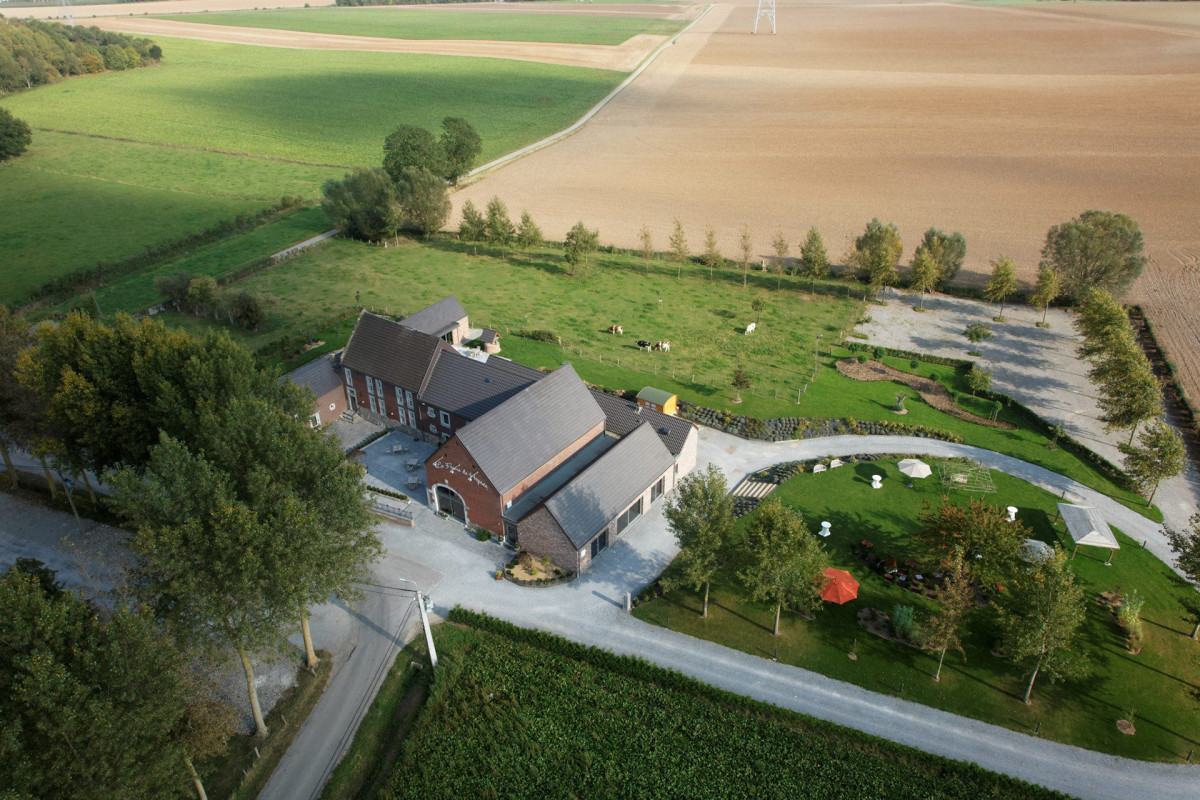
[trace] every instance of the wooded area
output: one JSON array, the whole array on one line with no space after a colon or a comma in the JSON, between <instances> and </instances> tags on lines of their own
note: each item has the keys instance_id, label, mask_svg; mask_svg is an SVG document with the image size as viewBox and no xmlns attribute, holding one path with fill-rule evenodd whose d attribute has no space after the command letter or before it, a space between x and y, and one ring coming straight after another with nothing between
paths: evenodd
<instances>
[{"instance_id":1,"label":"wooded area","mask_svg":"<svg viewBox=\"0 0 1200 800\"><path fill-rule=\"evenodd\" d=\"M55 82L69 76L135 68L158 62L162 56L162 49L151 40L132 37L91 27L71 26L31 19L5 19L0 16L0 92L5 94Z\"/></svg>"}]
</instances>

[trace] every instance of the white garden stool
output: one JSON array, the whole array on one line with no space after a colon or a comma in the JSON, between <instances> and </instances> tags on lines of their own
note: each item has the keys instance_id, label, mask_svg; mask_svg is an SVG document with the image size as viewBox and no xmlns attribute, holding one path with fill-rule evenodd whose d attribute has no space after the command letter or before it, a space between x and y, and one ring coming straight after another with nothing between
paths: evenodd
<instances>
[{"instance_id":1,"label":"white garden stool","mask_svg":"<svg viewBox=\"0 0 1200 800\"><path fill-rule=\"evenodd\" d=\"M823 521L821 524L820 536L824 537L828 537L831 533L831 523L827 521Z\"/></svg>"},{"instance_id":2,"label":"white garden stool","mask_svg":"<svg viewBox=\"0 0 1200 800\"><path fill-rule=\"evenodd\" d=\"M876 489L882 488L882 476L878 475L872 475L872 481L871 488Z\"/></svg>"},{"instance_id":3,"label":"white garden stool","mask_svg":"<svg viewBox=\"0 0 1200 800\"><path fill-rule=\"evenodd\" d=\"M1015 522L1018 508L1014 506L1009 506L1006 508L1008 515L1007 522Z\"/></svg>"}]
</instances>

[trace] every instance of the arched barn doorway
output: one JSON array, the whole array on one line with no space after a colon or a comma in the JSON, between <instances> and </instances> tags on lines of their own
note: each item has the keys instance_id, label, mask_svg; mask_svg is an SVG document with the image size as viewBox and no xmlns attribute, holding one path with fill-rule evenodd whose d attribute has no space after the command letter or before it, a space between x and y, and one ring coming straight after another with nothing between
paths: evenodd
<instances>
[{"instance_id":1,"label":"arched barn doorway","mask_svg":"<svg viewBox=\"0 0 1200 800\"><path fill-rule=\"evenodd\" d=\"M440 484L436 489L436 495L438 511L443 512L462 522L466 523L466 510L465 505L460 495L452 489Z\"/></svg>"}]
</instances>

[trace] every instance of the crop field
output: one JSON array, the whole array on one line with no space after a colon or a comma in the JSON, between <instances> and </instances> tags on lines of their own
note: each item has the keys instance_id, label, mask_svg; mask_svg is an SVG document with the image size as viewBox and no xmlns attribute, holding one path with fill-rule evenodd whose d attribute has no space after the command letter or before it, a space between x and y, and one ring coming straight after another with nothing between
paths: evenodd
<instances>
[{"instance_id":1,"label":"crop field","mask_svg":"<svg viewBox=\"0 0 1200 800\"><path fill-rule=\"evenodd\" d=\"M562 639L535 634L541 646L520 642L521 630L507 635L443 625L437 633L441 672L380 798L539 797L651 797L655 796L832 798L849 796L882 797L903 785L906 796L929 798L1038 798L1056 796L1049 791L803 717L744 702L647 665L587 651Z\"/></svg>"},{"instance_id":2,"label":"crop field","mask_svg":"<svg viewBox=\"0 0 1200 800\"><path fill-rule=\"evenodd\" d=\"M209 13L199 17L192 15L165 15L157 18L207 24L346 35L423 40L457 39L462 40L553 42L585 44L618 45L637 34L670 35L682 27L681 22L647 17L591 16L567 14L549 14L467 13L460 11L434 11L385 8L316 8L220 13Z\"/></svg>"},{"instance_id":3,"label":"crop field","mask_svg":"<svg viewBox=\"0 0 1200 800\"><path fill-rule=\"evenodd\" d=\"M1200 246L1193 210L1200 205L1200 74L1200 6L1194 3L912 4L779 0L777 36L750 36L755 4L719 5L576 136L495 172L459 194L455 205L499 195L511 205L527 206L556 239L580 218L620 246L635 246L643 222L663 244L677 215L695 243L708 222L716 226L726 252L734 251L738 228L748 222L763 256L776 230L783 229L795 249L810 224L820 228L835 261L872 217L896 223L905 242L905 262L928 226L964 232L969 246L962 282L978 285L999 254L1012 256L1024 281L1033 281L1047 229L1092 207L1129 213L1141 224L1153 264L1129 298L1145 305L1180 367L1200 340L1200 317L1192 300L1200 284L1195 262ZM1192 363L1186 382L1200 397L1200 364Z\"/></svg>"},{"instance_id":4,"label":"crop field","mask_svg":"<svg viewBox=\"0 0 1200 800\"><path fill-rule=\"evenodd\" d=\"M779 660L889 694L1028 733L1040 722L1043 737L1093 750L1145 760L1179 760L1200 743L1200 723L1194 711L1200 675L1190 624L1179 602L1192 591L1159 560L1123 534L1111 567L1103 566L1107 551L1082 546L1071 564L1086 591L1087 613L1080 640L1093 671L1087 680L1053 684L1042 676L1036 683L1030 708L1020 702L1030 673L991 652L998 633L988 608L978 609L969 617L964 656L947 652L940 683L933 683L938 654L872 636L858 625L856 614L874 606L890 615L896 604L915 607L918 624L936 605L870 571L850 553L850 546L867 539L877 557L921 562L920 551L911 538L926 504L940 505L944 493L959 504L973 495L997 506L1015 506L1032 537L1064 547L1069 555L1072 543L1061 521L1055 522L1057 497L998 471L991 471L995 493L974 495L946 490L937 475L914 481L899 473L895 460L849 464L822 474L803 473L786 482L772 495L801 512L809 528L815 531L823 519L832 522L832 535L823 542L833 565L851 572L860 584L858 598L841 606L826 604L812 621L786 613L780 639L773 636L774 607L748 599L735 576L737 565L731 566L714 582L707 621L698 617L702 598L694 591L678 590L638 607L634 614L651 622L770 659L777 645ZM1126 650L1123 633L1110 612L1095 601L1101 592L1135 589L1145 597L1143 652L1133 656ZM1115 721L1131 708L1137 708L1137 736L1119 733ZM869 488L872 474L883 475L883 490ZM857 647L857 661L847 658Z\"/></svg>"}]
</instances>

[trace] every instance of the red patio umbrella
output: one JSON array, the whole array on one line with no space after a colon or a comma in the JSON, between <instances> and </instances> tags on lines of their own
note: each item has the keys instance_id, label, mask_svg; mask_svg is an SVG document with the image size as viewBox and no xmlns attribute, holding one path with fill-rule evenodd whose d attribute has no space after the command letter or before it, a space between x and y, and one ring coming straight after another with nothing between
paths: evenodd
<instances>
[{"instance_id":1,"label":"red patio umbrella","mask_svg":"<svg viewBox=\"0 0 1200 800\"><path fill-rule=\"evenodd\" d=\"M830 567L824 570L824 574L829 580L821 592L822 599L837 604L842 604L856 598L859 584L848 571Z\"/></svg>"}]
</instances>

